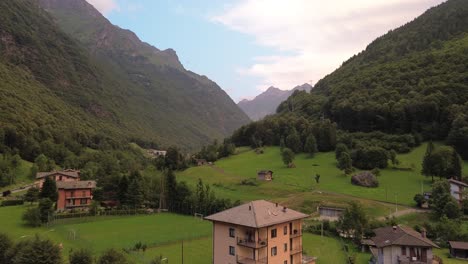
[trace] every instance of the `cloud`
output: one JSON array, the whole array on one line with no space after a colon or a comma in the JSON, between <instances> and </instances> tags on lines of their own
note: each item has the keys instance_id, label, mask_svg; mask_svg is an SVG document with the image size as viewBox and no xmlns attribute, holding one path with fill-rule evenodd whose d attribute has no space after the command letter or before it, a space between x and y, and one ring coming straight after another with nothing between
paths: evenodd
<instances>
[{"instance_id":1,"label":"cloud","mask_svg":"<svg viewBox=\"0 0 468 264\"><path fill-rule=\"evenodd\" d=\"M255 58L254 63L247 68L240 70L239 74L259 77L264 81L256 86L263 90L272 85L285 89L289 89L299 84L307 82L316 82L338 67L348 58L364 49L371 41L390 30L402 25L421 14L430 7L439 4L444 0L329 0L325 1L317 0L240 0L234 4L226 7L221 14L211 18L213 22L222 24L230 29L253 36L258 45L272 48L278 52L269 56Z\"/></svg>"},{"instance_id":2,"label":"cloud","mask_svg":"<svg viewBox=\"0 0 468 264\"><path fill-rule=\"evenodd\" d=\"M99 11L104 15L109 13L113 11L119 10L119 6L116 0L85 0L92 5Z\"/></svg>"}]
</instances>

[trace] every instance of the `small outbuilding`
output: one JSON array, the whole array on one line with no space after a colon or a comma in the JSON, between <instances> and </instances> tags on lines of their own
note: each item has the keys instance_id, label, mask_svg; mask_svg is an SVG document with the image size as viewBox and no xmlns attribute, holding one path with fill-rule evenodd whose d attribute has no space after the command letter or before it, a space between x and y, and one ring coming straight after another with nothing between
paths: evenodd
<instances>
[{"instance_id":1,"label":"small outbuilding","mask_svg":"<svg viewBox=\"0 0 468 264\"><path fill-rule=\"evenodd\" d=\"M449 243L450 255L454 258L463 259L468 260L468 242L456 241L449 241Z\"/></svg>"},{"instance_id":2,"label":"small outbuilding","mask_svg":"<svg viewBox=\"0 0 468 264\"><path fill-rule=\"evenodd\" d=\"M319 206L317 209L318 213L319 211L320 219L322 220L337 221L343 214L345 210L344 208L332 207L323 206Z\"/></svg>"},{"instance_id":3,"label":"small outbuilding","mask_svg":"<svg viewBox=\"0 0 468 264\"><path fill-rule=\"evenodd\" d=\"M257 173L258 179L258 180L265 181L271 181L273 178L273 171L269 170L262 170Z\"/></svg>"},{"instance_id":4,"label":"small outbuilding","mask_svg":"<svg viewBox=\"0 0 468 264\"><path fill-rule=\"evenodd\" d=\"M195 161L198 167L199 166L203 166L208 164L207 160L203 159L196 159Z\"/></svg>"}]
</instances>

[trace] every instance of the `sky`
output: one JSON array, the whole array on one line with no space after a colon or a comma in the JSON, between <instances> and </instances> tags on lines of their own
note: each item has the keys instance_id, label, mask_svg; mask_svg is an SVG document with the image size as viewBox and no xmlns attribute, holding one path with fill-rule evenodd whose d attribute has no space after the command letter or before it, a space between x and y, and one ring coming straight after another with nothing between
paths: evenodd
<instances>
[{"instance_id":1,"label":"sky","mask_svg":"<svg viewBox=\"0 0 468 264\"><path fill-rule=\"evenodd\" d=\"M305 83L313 84L336 69L347 59L365 49L372 40L412 20L429 8L445 1L442 0L258 0L87 0L106 16L112 23L134 32L144 41L162 50L169 48L176 50L180 60L186 69L208 77L219 85L237 102L243 99L251 99L271 86L286 90Z\"/></svg>"}]
</instances>

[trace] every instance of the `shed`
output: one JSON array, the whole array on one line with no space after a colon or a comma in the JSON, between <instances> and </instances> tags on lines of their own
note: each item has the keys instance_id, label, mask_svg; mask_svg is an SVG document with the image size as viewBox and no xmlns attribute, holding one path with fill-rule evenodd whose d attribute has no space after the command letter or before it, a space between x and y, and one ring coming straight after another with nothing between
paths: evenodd
<instances>
[{"instance_id":1,"label":"shed","mask_svg":"<svg viewBox=\"0 0 468 264\"><path fill-rule=\"evenodd\" d=\"M257 173L258 179L258 180L267 181L271 181L273 178L273 171L269 170L262 170Z\"/></svg>"},{"instance_id":2,"label":"shed","mask_svg":"<svg viewBox=\"0 0 468 264\"><path fill-rule=\"evenodd\" d=\"M463 259L467 259L468 261L468 242L456 241L449 241L449 243L450 255L454 258Z\"/></svg>"},{"instance_id":3,"label":"shed","mask_svg":"<svg viewBox=\"0 0 468 264\"><path fill-rule=\"evenodd\" d=\"M331 207L323 206L319 206L318 209L317 209L320 215L320 218L322 218L330 220L338 220L339 217L344 213L345 209L337 207Z\"/></svg>"}]
</instances>

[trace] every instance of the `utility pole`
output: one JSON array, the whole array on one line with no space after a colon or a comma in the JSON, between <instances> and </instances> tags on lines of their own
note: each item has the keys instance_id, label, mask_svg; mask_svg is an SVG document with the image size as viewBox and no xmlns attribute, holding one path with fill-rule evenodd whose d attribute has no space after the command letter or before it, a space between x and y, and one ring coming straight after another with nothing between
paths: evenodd
<instances>
[{"instance_id":1,"label":"utility pole","mask_svg":"<svg viewBox=\"0 0 468 264\"><path fill-rule=\"evenodd\" d=\"M398 212L397 201L397 193L395 193L395 212Z\"/></svg>"},{"instance_id":2,"label":"utility pole","mask_svg":"<svg viewBox=\"0 0 468 264\"><path fill-rule=\"evenodd\" d=\"M181 247L182 251L181 249L182 259L182 264L184 264L184 242L182 239L182 249Z\"/></svg>"}]
</instances>

